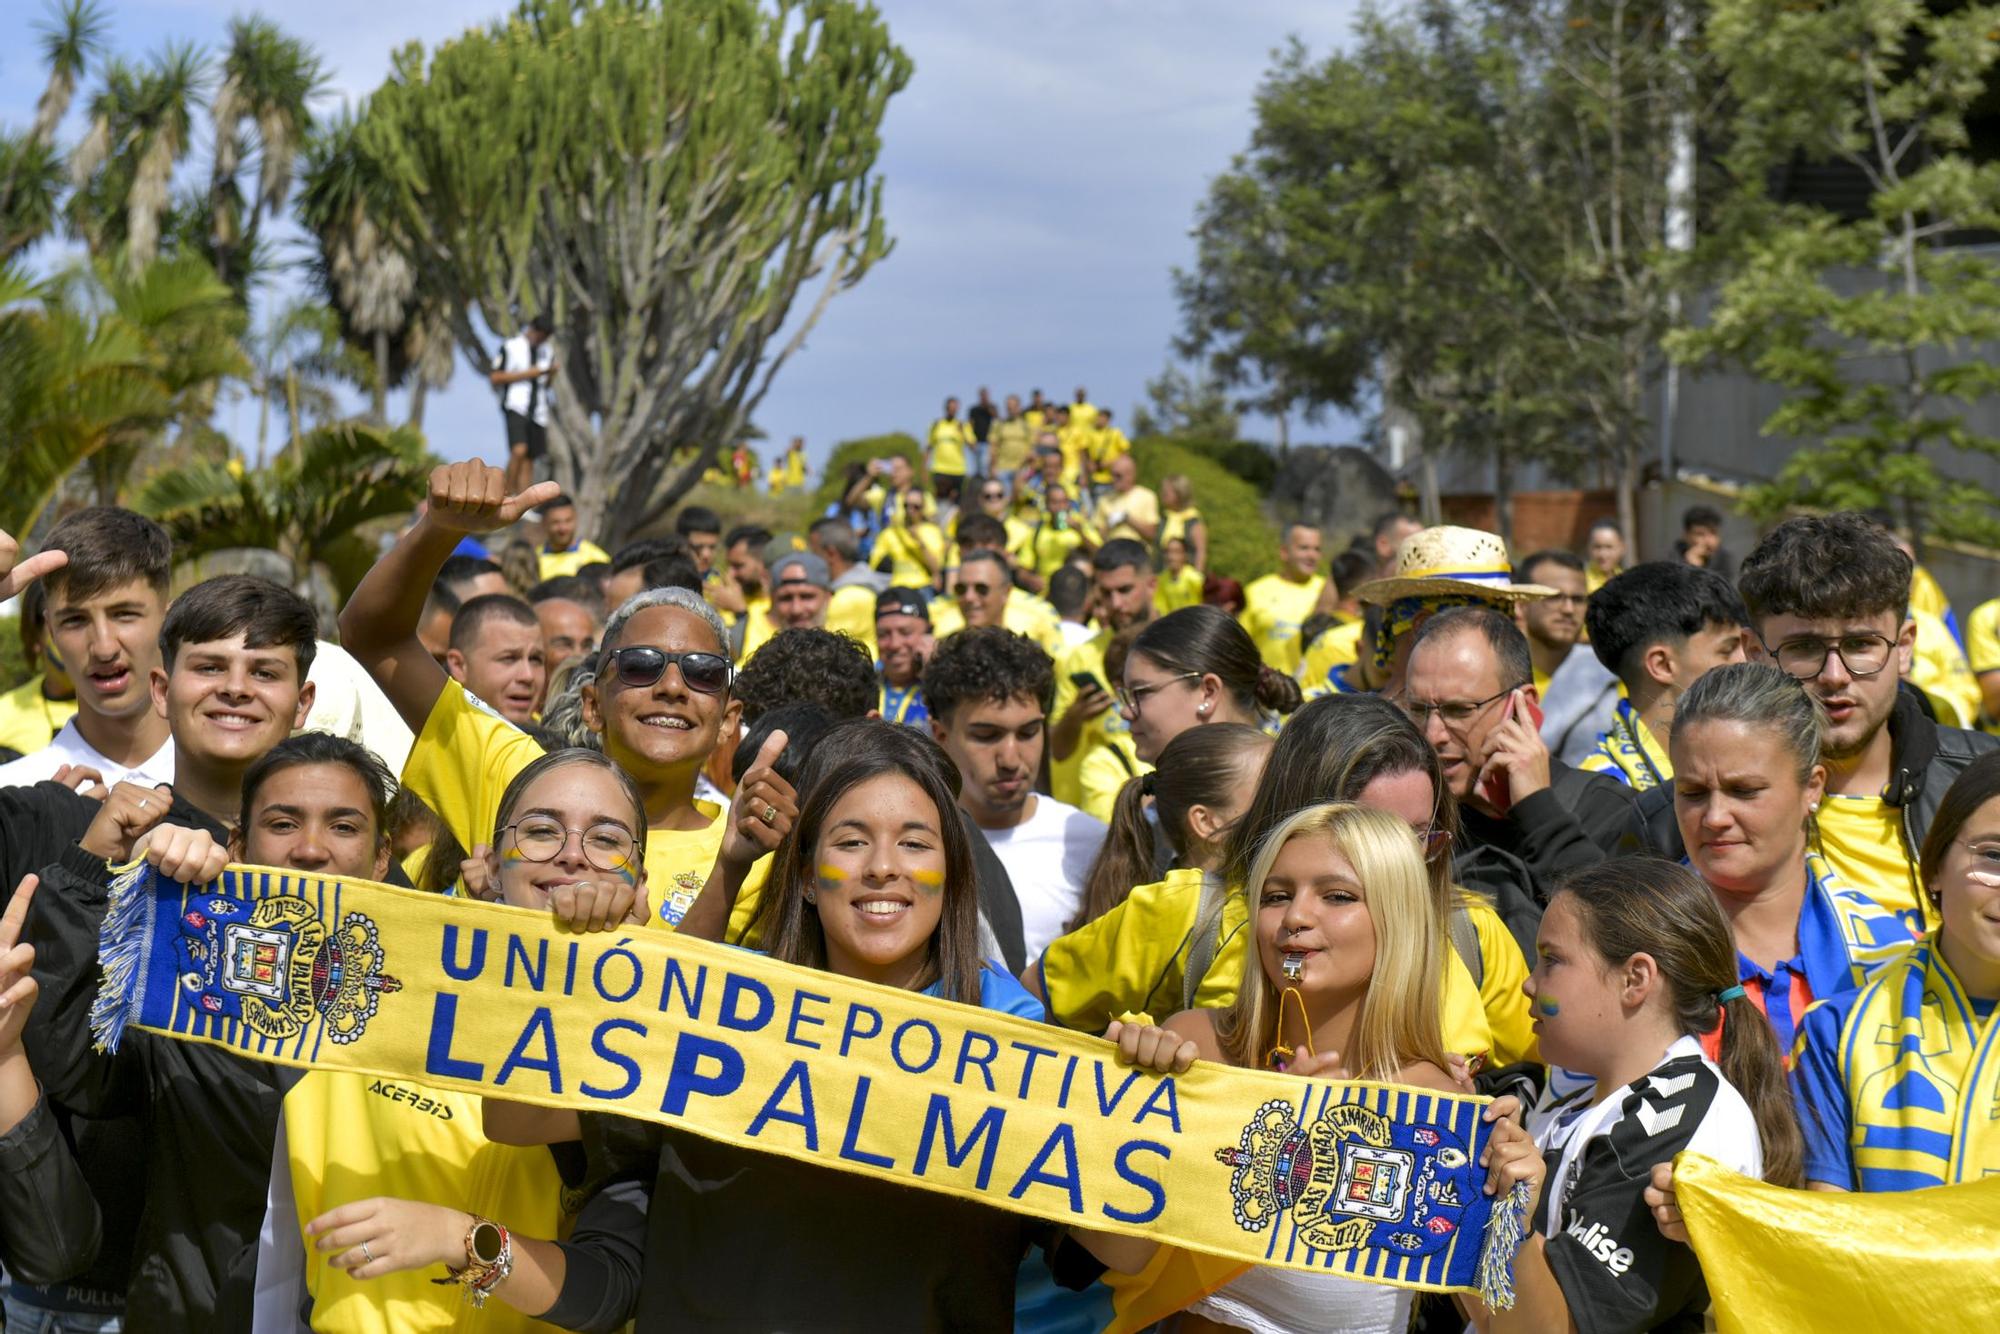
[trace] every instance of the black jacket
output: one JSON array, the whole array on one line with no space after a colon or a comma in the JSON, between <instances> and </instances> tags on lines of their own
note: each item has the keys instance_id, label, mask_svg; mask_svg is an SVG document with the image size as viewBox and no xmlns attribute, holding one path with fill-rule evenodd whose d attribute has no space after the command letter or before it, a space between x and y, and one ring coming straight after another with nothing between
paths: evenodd
<instances>
[{"instance_id":1,"label":"black jacket","mask_svg":"<svg viewBox=\"0 0 2000 1334\"><path fill-rule=\"evenodd\" d=\"M56 1118L44 1099L37 1102L26 1117L0 1137L0 1260L20 1282L51 1285L82 1273L95 1261L101 1238L101 1214L74 1155L59 1130Z\"/></svg>"},{"instance_id":2,"label":"black jacket","mask_svg":"<svg viewBox=\"0 0 2000 1334\"><path fill-rule=\"evenodd\" d=\"M144 1184L98 1201L107 1212L138 1209L137 1234L125 1325L129 1332L236 1329L247 1324L257 1235L263 1218L280 1100L276 1071L216 1048L129 1030L114 1056L95 1052L88 1028L89 1009L98 989L97 932L105 911L108 886L104 864L73 845L46 869L28 924L44 994L27 1031L30 1059L51 1099L85 1118L136 1118L144 1155ZM177 801L169 818L222 835L219 823ZM240 1311L243 1323L220 1314Z\"/></svg>"},{"instance_id":3,"label":"black jacket","mask_svg":"<svg viewBox=\"0 0 2000 1334\"><path fill-rule=\"evenodd\" d=\"M1486 894L1526 953L1532 958L1538 920L1557 879L1565 872L1640 850L1634 831L1635 811L1632 790L1604 775L1576 769L1551 756L1551 784L1495 818L1465 805L1460 806L1461 836L1454 858L1454 879L1461 885Z\"/></svg>"},{"instance_id":4,"label":"black jacket","mask_svg":"<svg viewBox=\"0 0 2000 1334\"><path fill-rule=\"evenodd\" d=\"M1913 896L1921 903L1918 863L1923 840L1944 796L1959 774L1977 757L2000 748L2000 736L1937 724L1930 716L1919 693L1906 684L1901 687L1887 724L1891 739L1891 778L1880 794L1885 802L1900 811L1899 827ZM1677 862L1686 856L1675 817L1671 783L1640 794L1637 804L1638 834L1648 849Z\"/></svg>"}]
</instances>

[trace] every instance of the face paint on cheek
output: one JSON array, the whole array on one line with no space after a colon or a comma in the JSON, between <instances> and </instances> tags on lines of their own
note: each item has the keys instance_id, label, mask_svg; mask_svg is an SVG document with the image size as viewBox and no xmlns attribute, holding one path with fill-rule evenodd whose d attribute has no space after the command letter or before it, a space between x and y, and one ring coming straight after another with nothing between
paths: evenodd
<instances>
[{"instance_id":1,"label":"face paint on cheek","mask_svg":"<svg viewBox=\"0 0 2000 1334\"><path fill-rule=\"evenodd\" d=\"M816 879L819 888L828 892L837 893L844 889L848 878L846 874L841 868L828 864L820 864L816 871Z\"/></svg>"},{"instance_id":2,"label":"face paint on cheek","mask_svg":"<svg viewBox=\"0 0 2000 1334\"><path fill-rule=\"evenodd\" d=\"M941 870L917 870L912 872L912 878L923 888L933 894L941 893L945 879L945 873Z\"/></svg>"},{"instance_id":3,"label":"face paint on cheek","mask_svg":"<svg viewBox=\"0 0 2000 1334\"><path fill-rule=\"evenodd\" d=\"M1542 997L1538 997L1535 1002L1535 1010L1544 1017L1556 1017L1559 1013L1558 1003L1552 999Z\"/></svg>"}]
</instances>

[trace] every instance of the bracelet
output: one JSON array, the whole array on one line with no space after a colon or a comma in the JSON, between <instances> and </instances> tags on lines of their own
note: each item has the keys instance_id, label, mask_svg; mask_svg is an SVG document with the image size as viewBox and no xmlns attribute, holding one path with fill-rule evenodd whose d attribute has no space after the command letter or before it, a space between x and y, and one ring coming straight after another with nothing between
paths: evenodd
<instances>
[{"instance_id":1,"label":"bracelet","mask_svg":"<svg viewBox=\"0 0 2000 1334\"><path fill-rule=\"evenodd\" d=\"M483 1308L487 1297L510 1276L513 1265L511 1234L503 1225L473 1215L463 1241L468 1262L463 1268L447 1267L447 1278L431 1280L436 1284L460 1283L476 1310Z\"/></svg>"}]
</instances>

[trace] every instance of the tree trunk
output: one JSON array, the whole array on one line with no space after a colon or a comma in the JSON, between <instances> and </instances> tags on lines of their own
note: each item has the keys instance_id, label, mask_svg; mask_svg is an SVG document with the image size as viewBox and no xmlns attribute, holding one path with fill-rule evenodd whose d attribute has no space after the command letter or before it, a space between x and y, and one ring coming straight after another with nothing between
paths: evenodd
<instances>
[{"instance_id":1,"label":"tree trunk","mask_svg":"<svg viewBox=\"0 0 2000 1334\"><path fill-rule=\"evenodd\" d=\"M408 425L414 429L421 430L425 412L428 384L424 376L419 374L414 377L414 382L410 396Z\"/></svg>"},{"instance_id":2,"label":"tree trunk","mask_svg":"<svg viewBox=\"0 0 2000 1334\"><path fill-rule=\"evenodd\" d=\"M387 427L387 399L389 376L389 361L390 345L387 331L379 330L373 335L375 370L374 382L371 388L371 421L378 426Z\"/></svg>"},{"instance_id":3,"label":"tree trunk","mask_svg":"<svg viewBox=\"0 0 2000 1334\"><path fill-rule=\"evenodd\" d=\"M1511 552L1513 545L1513 491L1512 462L1503 443L1496 442L1493 453L1494 471L1494 498L1497 533Z\"/></svg>"},{"instance_id":4,"label":"tree trunk","mask_svg":"<svg viewBox=\"0 0 2000 1334\"><path fill-rule=\"evenodd\" d=\"M1419 519L1427 527L1440 525L1443 521L1438 467L1436 457L1428 442L1428 438L1418 430L1419 471Z\"/></svg>"},{"instance_id":5,"label":"tree trunk","mask_svg":"<svg viewBox=\"0 0 2000 1334\"><path fill-rule=\"evenodd\" d=\"M1638 541L1636 511L1636 499L1641 469L1637 448L1628 447L1622 453L1616 479L1616 493L1617 516L1621 533L1626 540L1629 559L1638 563Z\"/></svg>"},{"instance_id":6,"label":"tree trunk","mask_svg":"<svg viewBox=\"0 0 2000 1334\"><path fill-rule=\"evenodd\" d=\"M257 446L256 467L261 471L265 465L268 428L270 388L268 375L260 374L258 382L259 404L259 414L257 432Z\"/></svg>"},{"instance_id":7,"label":"tree trunk","mask_svg":"<svg viewBox=\"0 0 2000 1334\"><path fill-rule=\"evenodd\" d=\"M288 363L285 378L288 422L290 429L289 449L302 450L302 427L299 394L298 378L295 364Z\"/></svg>"}]
</instances>

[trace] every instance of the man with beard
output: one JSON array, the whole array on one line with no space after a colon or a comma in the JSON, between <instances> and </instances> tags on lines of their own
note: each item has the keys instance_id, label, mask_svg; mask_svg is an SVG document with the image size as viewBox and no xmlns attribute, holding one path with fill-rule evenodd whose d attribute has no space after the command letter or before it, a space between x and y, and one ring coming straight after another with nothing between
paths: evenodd
<instances>
[{"instance_id":1,"label":"man with beard","mask_svg":"<svg viewBox=\"0 0 2000 1334\"><path fill-rule=\"evenodd\" d=\"M1595 749L1596 738L1610 727L1618 698L1618 680L1587 648L1578 650L1589 592L1583 560L1568 551L1553 549L1534 553L1516 564L1525 582L1554 590L1549 597L1516 603L1520 624L1528 639L1536 684L1545 718L1540 731L1550 750L1568 762L1577 763Z\"/></svg>"},{"instance_id":2,"label":"man with beard","mask_svg":"<svg viewBox=\"0 0 2000 1334\"><path fill-rule=\"evenodd\" d=\"M1738 585L1757 636L1773 662L1802 683L1824 708L1829 723L1820 750L1828 781L1815 821L1817 849L1843 881L1924 930L1927 899L1920 891L1917 861L1930 822L1952 781L1977 756L2000 746L2000 738L1932 722L1917 692L1901 684L1911 665L1916 630L1907 607L1913 563L1884 530L1858 513L1791 519L1772 530L1744 561ZM1650 841L1671 857L1683 855L1668 787L1641 798Z\"/></svg>"},{"instance_id":3,"label":"man with beard","mask_svg":"<svg viewBox=\"0 0 2000 1334\"><path fill-rule=\"evenodd\" d=\"M1155 615L1156 578L1147 546L1131 539L1112 539L1099 548L1092 557L1092 602L1099 629L1097 636L1065 652L1057 661L1049 753L1052 791L1058 799L1077 806L1082 800L1081 775L1085 759L1094 751L1108 747L1118 749L1131 773L1139 770L1130 735L1130 724L1114 704L1104 656L1114 634L1149 623Z\"/></svg>"}]
</instances>

